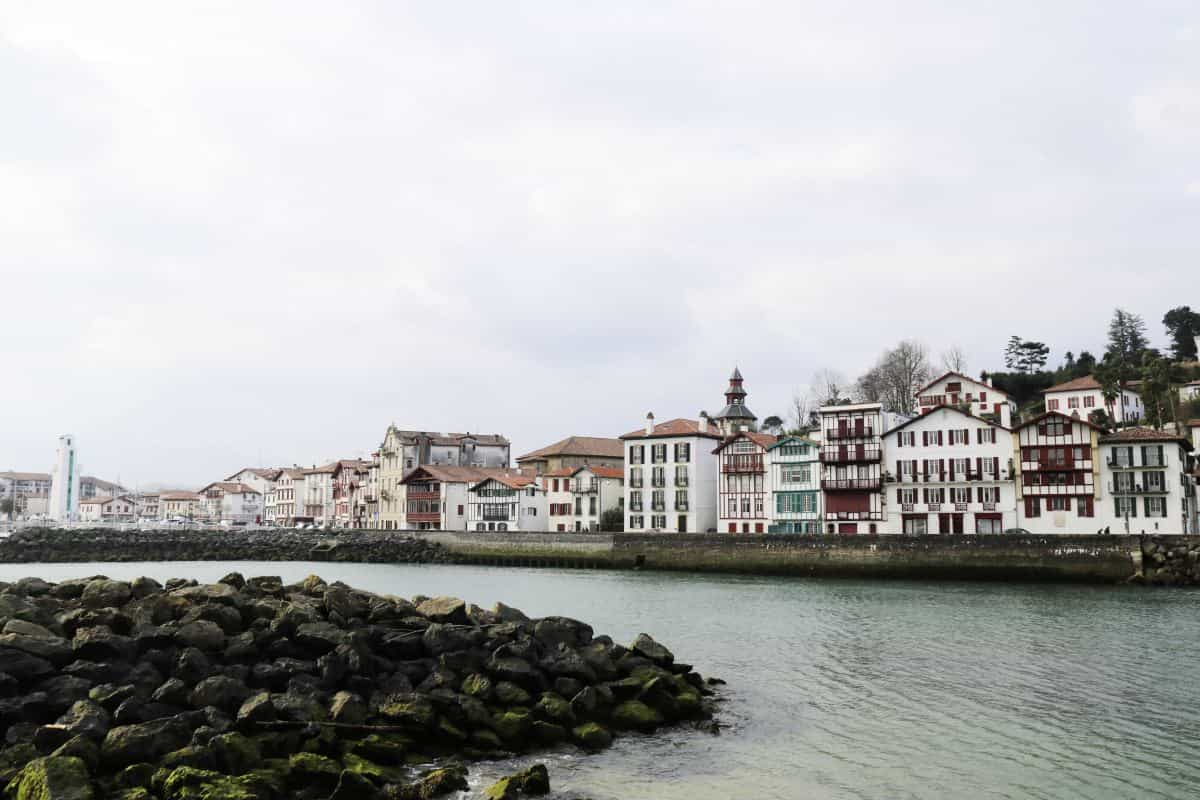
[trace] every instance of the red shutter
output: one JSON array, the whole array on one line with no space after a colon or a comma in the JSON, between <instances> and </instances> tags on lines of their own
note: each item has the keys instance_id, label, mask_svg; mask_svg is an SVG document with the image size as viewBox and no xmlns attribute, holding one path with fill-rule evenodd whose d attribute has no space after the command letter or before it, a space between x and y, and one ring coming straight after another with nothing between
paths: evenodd
<instances>
[{"instance_id":1,"label":"red shutter","mask_svg":"<svg viewBox=\"0 0 1200 800\"><path fill-rule=\"evenodd\" d=\"M950 480L953 481L955 480L955 459L950 459Z\"/></svg>"},{"instance_id":2,"label":"red shutter","mask_svg":"<svg viewBox=\"0 0 1200 800\"><path fill-rule=\"evenodd\" d=\"M965 445L969 445L969 429L963 429L963 433L962 442Z\"/></svg>"},{"instance_id":3,"label":"red shutter","mask_svg":"<svg viewBox=\"0 0 1200 800\"><path fill-rule=\"evenodd\" d=\"M977 479L982 477L982 457L976 457L976 475Z\"/></svg>"},{"instance_id":4,"label":"red shutter","mask_svg":"<svg viewBox=\"0 0 1200 800\"><path fill-rule=\"evenodd\" d=\"M937 430L937 444L942 447L943 444L943 433L941 430Z\"/></svg>"},{"instance_id":5,"label":"red shutter","mask_svg":"<svg viewBox=\"0 0 1200 800\"><path fill-rule=\"evenodd\" d=\"M999 477L998 462L998 457L992 457L993 471L993 476L997 478Z\"/></svg>"},{"instance_id":6,"label":"red shutter","mask_svg":"<svg viewBox=\"0 0 1200 800\"><path fill-rule=\"evenodd\" d=\"M944 476L946 471L945 464L945 459L938 459L938 473L940 478Z\"/></svg>"},{"instance_id":7,"label":"red shutter","mask_svg":"<svg viewBox=\"0 0 1200 800\"><path fill-rule=\"evenodd\" d=\"M928 488L923 488L922 490L923 502L928 503L929 501L929 492Z\"/></svg>"}]
</instances>

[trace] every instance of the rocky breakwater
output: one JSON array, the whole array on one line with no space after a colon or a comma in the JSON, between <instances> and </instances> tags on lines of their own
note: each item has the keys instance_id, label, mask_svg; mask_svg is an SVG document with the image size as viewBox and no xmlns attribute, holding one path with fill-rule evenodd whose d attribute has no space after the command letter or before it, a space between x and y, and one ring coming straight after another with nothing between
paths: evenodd
<instances>
[{"instance_id":1,"label":"rocky breakwater","mask_svg":"<svg viewBox=\"0 0 1200 800\"><path fill-rule=\"evenodd\" d=\"M443 547L416 537L392 532L349 530L328 532L281 529L252 530L198 529L117 530L109 528L85 529L58 529L38 528L21 530L0 541L0 563L21 563L155 561L307 561L311 560L371 563L432 563L453 561L451 554Z\"/></svg>"},{"instance_id":2,"label":"rocky breakwater","mask_svg":"<svg viewBox=\"0 0 1200 800\"><path fill-rule=\"evenodd\" d=\"M1150 585L1173 586L1200 586L1200 537L1192 536L1145 536L1140 538L1141 558L1141 581Z\"/></svg>"},{"instance_id":3,"label":"rocky breakwater","mask_svg":"<svg viewBox=\"0 0 1200 800\"><path fill-rule=\"evenodd\" d=\"M428 798L467 789L465 761L555 747L606 748L616 736L689 720L712 720L707 682L646 634L625 648L576 620L559 617L532 619L500 603L489 611L453 598L379 596L313 577L289 586L276 577L245 578L233 573L215 585L141 578L128 583L100 577L53 584L34 578L0 585L0 782L7 798L57 800L109 797L133 800L324 798ZM541 792L543 770L534 769L493 786L488 796L513 797Z\"/></svg>"}]
</instances>

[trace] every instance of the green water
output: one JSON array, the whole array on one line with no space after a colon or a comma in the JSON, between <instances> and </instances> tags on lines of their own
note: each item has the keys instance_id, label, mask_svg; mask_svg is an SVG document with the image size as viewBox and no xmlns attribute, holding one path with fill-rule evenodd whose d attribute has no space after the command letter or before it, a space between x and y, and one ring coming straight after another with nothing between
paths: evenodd
<instances>
[{"instance_id":1,"label":"green water","mask_svg":"<svg viewBox=\"0 0 1200 800\"><path fill-rule=\"evenodd\" d=\"M558 796L604 798L1070 798L1194 798L1200 794L1200 592L1035 585L943 584L694 576L623 572L342 564L147 563L143 564L3 565L0 580L35 574L51 581L88 575L186 577L209 582L232 570L296 580L311 572L373 591L401 594L452 594L486 606L499 599L533 614L577 616L622 642L649 631L702 672L728 679L720 716L730 727L719 737L687 731L621 739L612 750L591 757L569 750L545 755ZM474 786L524 761L478 765L474 770Z\"/></svg>"}]
</instances>

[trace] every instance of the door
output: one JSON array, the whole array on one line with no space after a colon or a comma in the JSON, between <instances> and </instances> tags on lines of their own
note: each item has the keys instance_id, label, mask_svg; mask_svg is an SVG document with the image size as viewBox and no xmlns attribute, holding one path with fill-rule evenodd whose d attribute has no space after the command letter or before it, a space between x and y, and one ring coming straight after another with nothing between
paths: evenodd
<instances>
[{"instance_id":1,"label":"door","mask_svg":"<svg viewBox=\"0 0 1200 800\"><path fill-rule=\"evenodd\" d=\"M679 515L677 521L677 532L687 532L687 515Z\"/></svg>"},{"instance_id":2,"label":"door","mask_svg":"<svg viewBox=\"0 0 1200 800\"><path fill-rule=\"evenodd\" d=\"M854 535L857 534L857 523L838 523L838 534Z\"/></svg>"},{"instance_id":3,"label":"door","mask_svg":"<svg viewBox=\"0 0 1200 800\"><path fill-rule=\"evenodd\" d=\"M939 534L950 534L950 515L943 513L938 515L939 521Z\"/></svg>"},{"instance_id":4,"label":"door","mask_svg":"<svg viewBox=\"0 0 1200 800\"><path fill-rule=\"evenodd\" d=\"M951 515L952 525L953 534L963 534L964 530L964 514L957 513Z\"/></svg>"}]
</instances>

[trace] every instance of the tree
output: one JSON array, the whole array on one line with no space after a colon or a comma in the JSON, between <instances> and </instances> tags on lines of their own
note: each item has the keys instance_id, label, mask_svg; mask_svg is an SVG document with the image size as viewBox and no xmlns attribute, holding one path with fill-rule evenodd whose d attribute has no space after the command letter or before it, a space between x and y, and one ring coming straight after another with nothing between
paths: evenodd
<instances>
[{"instance_id":1,"label":"tree","mask_svg":"<svg viewBox=\"0 0 1200 800\"><path fill-rule=\"evenodd\" d=\"M837 371L827 368L823 368L814 373L812 380L811 396L817 407L842 404L846 401L847 387L845 377Z\"/></svg>"},{"instance_id":2,"label":"tree","mask_svg":"<svg viewBox=\"0 0 1200 800\"><path fill-rule=\"evenodd\" d=\"M965 374L968 367L965 353L960 346L954 345L941 354L941 361L942 365L946 371Z\"/></svg>"},{"instance_id":3,"label":"tree","mask_svg":"<svg viewBox=\"0 0 1200 800\"><path fill-rule=\"evenodd\" d=\"M1048 346L1041 342L1030 340L1024 340L1017 336L1011 336L1005 350L1005 364L1009 370L1028 374L1040 370L1045 366L1049 352Z\"/></svg>"},{"instance_id":4,"label":"tree","mask_svg":"<svg viewBox=\"0 0 1200 800\"><path fill-rule=\"evenodd\" d=\"M782 418L776 415L772 415L765 418L761 426L761 430L766 433L774 435L778 435L783 431L784 422Z\"/></svg>"},{"instance_id":5,"label":"tree","mask_svg":"<svg viewBox=\"0 0 1200 800\"><path fill-rule=\"evenodd\" d=\"M1117 369L1107 362L1097 366L1094 376L1100 387L1101 394L1105 404L1105 409L1109 419L1114 421L1114 428L1116 419L1115 410L1117 402L1121 395L1121 387L1122 383Z\"/></svg>"},{"instance_id":6,"label":"tree","mask_svg":"<svg viewBox=\"0 0 1200 800\"><path fill-rule=\"evenodd\" d=\"M1195 337L1200 336L1200 313L1194 312L1186 305L1169 310L1163 317L1163 323L1172 342L1172 355L1176 361L1189 361L1196 360L1198 356Z\"/></svg>"},{"instance_id":7,"label":"tree","mask_svg":"<svg viewBox=\"0 0 1200 800\"><path fill-rule=\"evenodd\" d=\"M816 425L817 414L813 402L811 394L801 392L797 390L793 394L788 414L788 418L791 433L801 433Z\"/></svg>"},{"instance_id":8,"label":"tree","mask_svg":"<svg viewBox=\"0 0 1200 800\"><path fill-rule=\"evenodd\" d=\"M1148 345L1145 333L1145 323L1140 316L1117 307L1110 322L1108 334L1108 348L1105 354L1105 361L1111 364L1117 372L1120 381L1127 381L1132 379L1142 363L1142 356Z\"/></svg>"},{"instance_id":9,"label":"tree","mask_svg":"<svg viewBox=\"0 0 1200 800\"><path fill-rule=\"evenodd\" d=\"M1169 361L1160 357L1145 357L1140 375L1142 380L1141 391L1147 424L1160 430L1169 417L1174 416L1174 393L1171 386Z\"/></svg>"},{"instance_id":10,"label":"tree","mask_svg":"<svg viewBox=\"0 0 1200 800\"><path fill-rule=\"evenodd\" d=\"M619 508L613 508L607 510L602 513L600 521L600 529L604 532L623 532L624 514Z\"/></svg>"},{"instance_id":11,"label":"tree","mask_svg":"<svg viewBox=\"0 0 1200 800\"><path fill-rule=\"evenodd\" d=\"M903 414L915 414L916 404L915 393L930 379L932 372L926 347L915 340L903 340L880 356L875 365L860 377L856 384L857 394L865 401L882 403L888 410Z\"/></svg>"},{"instance_id":12,"label":"tree","mask_svg":"<svg viewBox=\"0 0 1200 800\"><path fill-rule=\"evenodd\" d=\"M1019 336L1013 335L1009 339L1005 349L1004 359L1007 370L1014 371L1018 369L1018 363L1020 347L1022 341Z\"/></svg>"}]
</instances>

